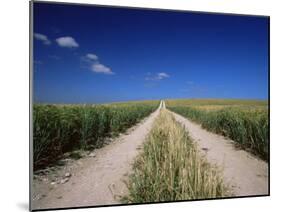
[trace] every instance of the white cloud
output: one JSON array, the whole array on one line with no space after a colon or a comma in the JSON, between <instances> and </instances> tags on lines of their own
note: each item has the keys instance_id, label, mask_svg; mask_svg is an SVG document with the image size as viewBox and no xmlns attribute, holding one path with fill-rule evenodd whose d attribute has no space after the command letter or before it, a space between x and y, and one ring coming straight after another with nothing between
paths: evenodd
<instances>
[{"instance_id":1,"label":"white cloud","mask_svg":"<svg viewBox=\"0 0 281 212\"><path fill-rule=\"evenodd\" d=\"M111 68L106 66L106 65L100 63L99 58L96 54L90 53L89 53L82 57L81 56L82 61L86 62L90 67L90 70L96 73L104 74L108 75L112 75L116 73L112 72Z\"/></svg>"},{"instance_id":2,"label":"white cloud","mask_svg":"<svg viewBox=\"0 0 281 212\"><path fill-rule=\"evenodd\" d=\"M91 70L96 73L99 73L111 75L114 74L110 68L104 65L99 63L96 63L91 66Z\"/></svg>"},{"instance_id":3,"label":"white cloud","mask_svg":"<svg viewBox=\"0 0 281 212\"><path fill-rule=\"evenodd\" d=\"M95 73L110 75L112 75L116 73L112 72L111 68L101 63L100 64L99 58L96 54L90 53L89 53L84 56L81 57L82 62L85 62L87 67L88 65L89 67L89 69Z\"/></svg>"},{"instance_id":4,"label":"white cloud","mask_svg":"<svg viewBox=\"0 0 281 212\"><path fill-rule=\"evenodd\" d=\"M161 73L158 73L154 75L150 74L152 73L147 73L147 77L145 77L145 80L150 81L155 81L160 80L171 77L166 73L164 72L159 72Z\"/></svg>"},{"instance_id":5,"label":"white cloud","mask_svg":"<svg viewBox=\"0 0 281 212\"><path fill-rule=\"evenodd\" d=\"M38 33L34 33L34 38L43 42L43 44L48 45L52 44L51 43L51 42L46 35L45 35Z\"/></svg>"},{"instance_id":6,"label":"white cloud","mask_svg":"<svg viewBox=\"0 0 281 212\"><path fill-rule=\"evenodd\" d=\"M156 78L159 80L166 78L167 78L171 77L167 74L163 72L159 73L158 73Z\"/></svg>"},{"instance_id":7,"label":"white cloud","mask_svg":"<svg viewBox=\"0 0 281 212\"><path fill-rule=\"evenodd\" d=\"M62 47L70 48L74 48L79 47L79 45L75 40L74 38L67 36L65 37L61 37L56 39L57 44Z\"/></svg>"},{"instance_id":8,"label":"white cloud","mask_svg":"<svg viewBox=\"0 0 281 212\"><path fill-rule=\"evenodd\" d=\"M91 60L96 60L94 61L98 60L98 56L94 54L89 53L89 54L86 55L86 59L87 58Z\"/></svg>"}]
</instances>

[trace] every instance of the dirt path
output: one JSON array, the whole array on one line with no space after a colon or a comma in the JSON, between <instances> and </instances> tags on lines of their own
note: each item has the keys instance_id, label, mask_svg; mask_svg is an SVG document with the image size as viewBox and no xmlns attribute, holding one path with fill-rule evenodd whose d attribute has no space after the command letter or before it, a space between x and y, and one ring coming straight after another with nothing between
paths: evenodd
<instances>
[{"instance_id":1,"label":"dirt path","mask_svg":"<svg viewBox=\"0 0 281 212\"><path fill-rule=\"evenodd\" d=\"M209 162L223 168L223 174L224 180L227 184L231 186L232 190L233 196L266 195L268 194L268 164L252 155L244 150L240 150L234 147L234 141L227 139L224 137L207 131L203 129L200 125L196 124L181 116L175 113L170 112L174 114L175 119L179 122L188 130L189 134L198 145L198 147L206 157ZM165 104L162 106L165 107Z\"/></svg>"},{"instance_id":2,"label":"dirt path","mask_svg":"<svg viewBox=\"0 0 281 212\"><path fill-rule=\"evenodd\" d=\"M33 209L49 208L75 207L114 204L119 204L119 197L127 193L127 188L124 182L127 178L128 174L131 170L131 165L137 155L142 144L151 128L153 122L162 106L162 102L161 101L159 108L147 118L132 129L126 134L122 135L116 139L110 144L102 148L95 151L94 157L88 157L80 159L67 166L62 170L58 171L57 175L62 176L69 171L71 175L67 182L52 184L48 178L42 181L34 180L33 187Z\"/></svg>"},{"instance_id":3,"label":"dirt path","mask_svg":"<svg viewBox=\"0 0 281 212\"><path fill-rule=\"evenodd\" d=\"M116 204L120 203L120 197L127 193L126 181L131 170L132 163L137 155L146 136L150 130L155 119L158 116L160 108L165 108L165 102L161 101L158 109L147 118L137 125L127 131L127 133L120 136L108 145L100 149L94 151L94 153L75 161L71 161L58 170L54 171L53 179L60 179L53 183L51 176L47 174L39 179L34 179L33 186L32 204L34 209L73 207L90 206L111 204ZM242 150L237 150L234 146L234 142L221 136L209 132L203 129L198 125L179 115L172 112L176 120L184 125L202 153L206 155L207 160L211 163L223 168L224 181L231 186L233 195L235 196L264 195L268 194L268 165L263 161Z\"/></svg>"}]
</instances>

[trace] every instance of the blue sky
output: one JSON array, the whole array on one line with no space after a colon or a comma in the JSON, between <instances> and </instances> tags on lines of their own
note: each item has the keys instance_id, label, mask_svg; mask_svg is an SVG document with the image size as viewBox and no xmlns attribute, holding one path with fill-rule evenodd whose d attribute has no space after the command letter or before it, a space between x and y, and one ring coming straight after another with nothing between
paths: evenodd
<instances>
[{"instance_id":1,"label":"blue sky","mask_svg":"<svg viewBox=\"0 0 281 212\"><path fill-rule=\"evenodd\" d=\"M134 100L175 98L235 98L268 99L268 19L264 17L241 16L148 10L88 6L34 3L34 101L42 103L97 103Z\"/></svg>"}]
</instances>

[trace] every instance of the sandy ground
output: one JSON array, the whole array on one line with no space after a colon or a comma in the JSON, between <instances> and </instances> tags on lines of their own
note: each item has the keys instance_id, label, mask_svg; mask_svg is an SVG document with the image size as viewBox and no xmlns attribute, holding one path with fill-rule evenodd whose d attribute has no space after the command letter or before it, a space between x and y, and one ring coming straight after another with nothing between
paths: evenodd
<instances>
[{"instance_id":1,"label":"sandy ground","mask_svg":"<svg viewBox=\"0 0 281 212\"><path fill-rule=\"evenodd\" d=\"M232 196L267 195L269 193L268 188L268 164L249 153L243 150L240 150L236 148L233 141L224 137L207 131L201 128L201 126L192 122L185 118L175 113L171 112L173 113L177 121L181 123L188 131L190 136L197 144L200 151L205 155L207 159L211 164L214 164L223 169L223 175L225 183L231 187L233 195Z\"/></svg>"},{"instance_id":2,"label":"sandy ground","mask_svg":"<svg viewBox=\"0 0 281 212\"><path fill-rule=\"evenodd\" d=\"M132 129L129 129L126 134L122 135L106 146L95 151L94 156L90 156L71 162L59 170L55 170L56 177L62 179L58 183L52 182L50 174L47 174L39 179L34 179L33 184L32 208L35 209L73 207L90 206L112 204L118 204L121 196L127 193L126 181L131 170L131 166L140 149L143 142L151 127L154 120L157 116L162 105L162 102L158 109L147 118ZM71 177L65 178L63 176L68 176L70 173ZM62 181L67 178L67 182Z\"/></svg>"}]
</instances>

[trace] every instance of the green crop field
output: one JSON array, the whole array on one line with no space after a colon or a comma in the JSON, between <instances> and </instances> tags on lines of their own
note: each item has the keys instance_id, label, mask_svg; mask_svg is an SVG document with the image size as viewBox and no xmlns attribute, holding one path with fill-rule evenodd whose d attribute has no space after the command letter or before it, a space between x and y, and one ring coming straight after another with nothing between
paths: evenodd
<instances>
[{"instance_id":1,"label":"green crop field","mask_svg":"<svg viewBox=\"0 0 281 212\"><path fill-rule=\"evenodd\" d=\"M268 160L269 127L268 114L268 101L248 100L218 99L180 99L178 100L167 100L166 103L167 108L196 122L201 124L203 128L227 137L237 142L238 146L254 153L264 160Z\"/></svg>"},{"instance_id":2,"label":"green crop field","mask_svg":"<svg viewBox=\"0 0 281 212\"><path fill-rule=\"evenodd\" d=\"M105 137L112 137L124 131L135 124L155 110L159 105L159 101L144 101L142 102L128 102L100 105L55 105L35 104L33 107L33 153L34 169L37 169L46 166L55 161L66 152L78 149L82 149L97 148L103 145Z\"/></svg>"}]
</instances>

